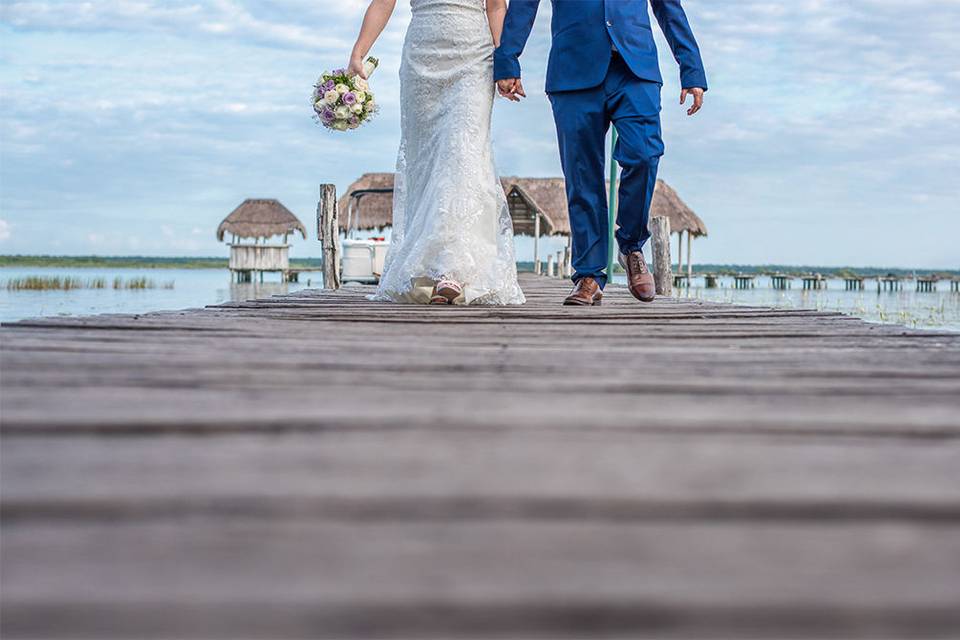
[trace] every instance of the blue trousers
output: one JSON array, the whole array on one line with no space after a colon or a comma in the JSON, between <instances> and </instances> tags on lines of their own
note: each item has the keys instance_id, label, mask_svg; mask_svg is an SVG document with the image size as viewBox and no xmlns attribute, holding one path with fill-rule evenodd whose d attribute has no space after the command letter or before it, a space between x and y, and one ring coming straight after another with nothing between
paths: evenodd
<instances>
[{"instance_id":1,"label":"blue trousers","mask_svg":"<svg viewBox=\"0 0 960 640\"><path fill-rule=\"evenodd\" d=\"M572 263L575 282L583 277L594 277L601 286L605 286L609 236L607 192L605 177L605 137L612 121L620 137L614 149L614 159L622 168L618 197L616 241L622 254L641 250L650 235L648 230L649 212L656 183L659 160L664 152L660 122L660 83L642 80L634 75L620 56L614 54L603 84L584 90L551 93L550 97L557 129L562 168L565 178L572 238Z\"/></svg>"}]
</instances>

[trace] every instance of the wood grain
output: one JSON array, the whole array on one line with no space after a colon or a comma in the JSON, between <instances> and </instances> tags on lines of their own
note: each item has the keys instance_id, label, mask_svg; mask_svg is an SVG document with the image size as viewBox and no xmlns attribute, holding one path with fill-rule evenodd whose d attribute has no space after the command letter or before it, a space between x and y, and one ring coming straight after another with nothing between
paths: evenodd
<instances>
[{"instance_id":1,"label":"wood grain","mask_svg":"<svg viewBox=\"0 0 960 640\"><path fill-rule=\"evenodd\" d=\"M621 287L609 287L603 308L562 308L567 282L525 275L522 282L530 304L514 308L419 307L370 303L357 285L179 312L30 320L0 329L2 392L2 618L3 638L865 638L954 637L960 628L960 336L865 323L836 313L745 307L666 298L641 306Z\"/></svg>"}]
</instances>

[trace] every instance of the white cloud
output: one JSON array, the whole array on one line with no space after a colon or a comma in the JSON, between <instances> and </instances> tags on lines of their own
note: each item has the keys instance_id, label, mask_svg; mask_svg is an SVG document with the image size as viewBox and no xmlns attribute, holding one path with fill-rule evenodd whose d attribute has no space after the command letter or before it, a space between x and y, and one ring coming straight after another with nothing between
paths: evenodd
<instances>
[{"instance_id":1,"label":"white cloud","mask_svg":"<svg viewBox=\"0 0 960 640\"><path fill-rule=\"evenodd\" d=\"M0 219L0 241L8 240L11 236L11 226L5 219Z\"/></svg>"},{"instance_id":2,"label":"white cloud","mask_svg":"<svg viewBox=\"0 0 960 640\"><path fill-rule=\"evenodd\" d=\"M103 251L129 246L131 233L145 238L139 250L167 253L221 250L210 238L217 223L246 196L278 197L307 223L315 207L317 182L335 181L341 189L362 172L392 169L399 139L399 55L410 12L407 0L398 0L395 16L374 49L383 63L373 80L382 112L372 124L352 136L330 136L311 123L307 94L319 71L344 64L368 0L5 0L0 6L5 35L4 70L0 72L0 137L4 142L4 173L0 193L16 231L10 244L39 252L46 248L39 225L61 230L66 210L77 225L62 235L64 250L84 250L88 233ZM903 208L909 206L913 220L938 220L927 247L918 241L918 256L941 254L960 228L946 213L953 193L951 168L960 162L960 73L948 62L960 58L960 0L894 0L684 0L700 42L711 83L705 110L695 118L686 118L678 105L677 67L658 32L665 86L663 118L667 153L660 169L712 228L711 238L698 247L700 257L736 259L737 255L710 255L711 247L759 247L788 255L800 244L813 262L826 257L866 261L877 248L842 244L834 233L822 238L812 222L809 237L794 232L804 221L825 220L838 227L869 215L877 234L897 237ZM559 171L554 126L542 86L549 42L550 5L545 0L522 61L531 98L519 106L497 101L494 119L497 160L505 174L556 175ZM789 235L779 232L784 221L796 222Z\"/></svg>"},{"instance_id":3,"label":"white cloud","mask_svg":"<svg viewBox=\"0 0 960 640\"><path fill-rule=\"evenodd\" d=\"M58 2L24 0L3 3L0 9L0 20L20 29L60 31L90 31L107 30L137 32L162 32L176 35L201 34L230 37L250 42L312 50L321 50L344 45L345 41L329 35L330 32L307 28L298 23L291 23L256 17L243 3L233 0L209 0L203 2L176 0L94 0L83 2L68 1ZM317 9L313 8L313 15L317 17Z\"/></svg>"}]
</instances>

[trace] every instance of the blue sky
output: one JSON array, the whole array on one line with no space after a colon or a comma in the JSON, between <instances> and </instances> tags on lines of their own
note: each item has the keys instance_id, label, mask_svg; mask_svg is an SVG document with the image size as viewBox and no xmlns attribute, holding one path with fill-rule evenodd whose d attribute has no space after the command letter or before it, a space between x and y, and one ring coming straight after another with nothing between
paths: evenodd
<instances>
[{"instance_id":1,"label":"blue sky","mask_svg":"<svg viewBox=\"0 0 960 640\"><path fill-rule=\"evenodd\" d=\"M213 233L219 221L246 197L278 197L312 229L318 184L333 181L341 190L363 172L392 170L398 139L398 63L409 10L404 0L373 53L384 61L372 84L383 110L373 124L350 134L329 134L311 122L307 97L319 72L344 64L366 5L362 0L150 0L28 1L3 0L0 11L0 253L143 255L226 255ZM712 86L703 113L689 120L677 104L679 73L658 33L664 77L664 134L668 146L660 173L706 221L711 236L694 244L698 261L956 268L960 262L957 171L960 159L960 0L686 0L684 4L700 41ZM497 101L494 118L495 153L501 174L559 176L554 127L542 86L549 41L549 3L544 0L535 31L522 61L529 99L520 105ZM295 245L294 256L320 255L314 237Z\"/></svg>"}]
</instances>

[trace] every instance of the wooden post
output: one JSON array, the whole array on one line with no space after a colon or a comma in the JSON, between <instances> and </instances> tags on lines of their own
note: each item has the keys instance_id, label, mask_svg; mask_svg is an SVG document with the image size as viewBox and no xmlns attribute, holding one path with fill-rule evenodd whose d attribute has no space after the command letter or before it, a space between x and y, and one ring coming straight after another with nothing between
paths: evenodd
<instances>
[{"instance_id":1,"label":"wooden post","mask_svg":"<svg viewBox=\"0 0 960 640\"><path fill-rule=\"evenodd\" d=\"M682 248L683 232L681 229L678 233L678 272L682 271L682 259L683 253Z\"/></svg>"},{"instance_id":2,"label":"wooden post","mask_svg":"<svg viewBox=\"0 0 960 640\"><path fill-rule=\"evenodd\" d=\"M339 289L341 285L340 274L340 250L336 187L331 184L322 184L317 214L318 234L318 240L323 244L323 277L325 289Z\"/></svg>"},{"instance_id":3,"label":"wooden post","mask_svg":"<svg viewBox=\"0 0 960 640\"><path fill-rule=\"evenodd\" d=\"M616 217L618 206L618 180L619 174L618 165L614 157L618 139L618 132L615 126L611 130L611 137L609 161L610 165L608 207L608 260L606 271L608 277L612 277L617 258L618 246L615 238L616 222Z\"/></svg>"},{"instance_id":4,"label":"wooden post","mask_svg":"<svg viewBox=\"0 0 960 640\"><path fill-rule=\"evenodd\" d=\"M691 259L692 253L692 236L690 230L687 230L686 235L687 233L686 270L688 281L692 278L692 263Z\"/></svg>"},{"instance_id":5,"label":"wooden post","mask_svg":"<svg viewBox=\"0 0 960 640\"><path fill-rule=\"evenodd\" d=\"M559 249L556 253L556 277L560 278L564 277L564 268L563 251Z\"/></svg>"},{"instance_id":6,"label":"wooden post","mask_svg":"<svg viewBox=\"0 0 960 640\"><path fill-rule=\"evenodd\" d=\"M568 241L567 245L564 250L563 271L563 277L572 277L572 267L571 262L572 258L570 241Z\"/></svg>"},{"instance_id":7,"label":"wooden post","mask_svg":"<svg viewBox=\"0 0 960 640\"><path fill-rule=\"evenodd\" d=\"M534 229L534 270L535 274L540 275L541 273L541 267L539 251L539 244L541 232L541 212L535 212Z\"/></svg>"},{"instance_id":8,"label":"wooden post","mask_svg":"<svg viewBox=\"0 0 960 640\"><path fill-rule=\"evenodd\" d=\"M547 257L546 268L546 273L547 277L554 277L554 254L550 253Z\"/></svg>"},{"instance_id":9,"label":"wooden post","mask_svg":"<svg viewBox=\"0 0 960 640\"><path fill-rule=\"evenodd\" d=\"M670 225L669 218L662 216L658 216L651 219L651 226L654 260L654 274L657 295L669 297L673 295L671 267L672 263L670 253Z\"/></svg>"}]
</instances>

